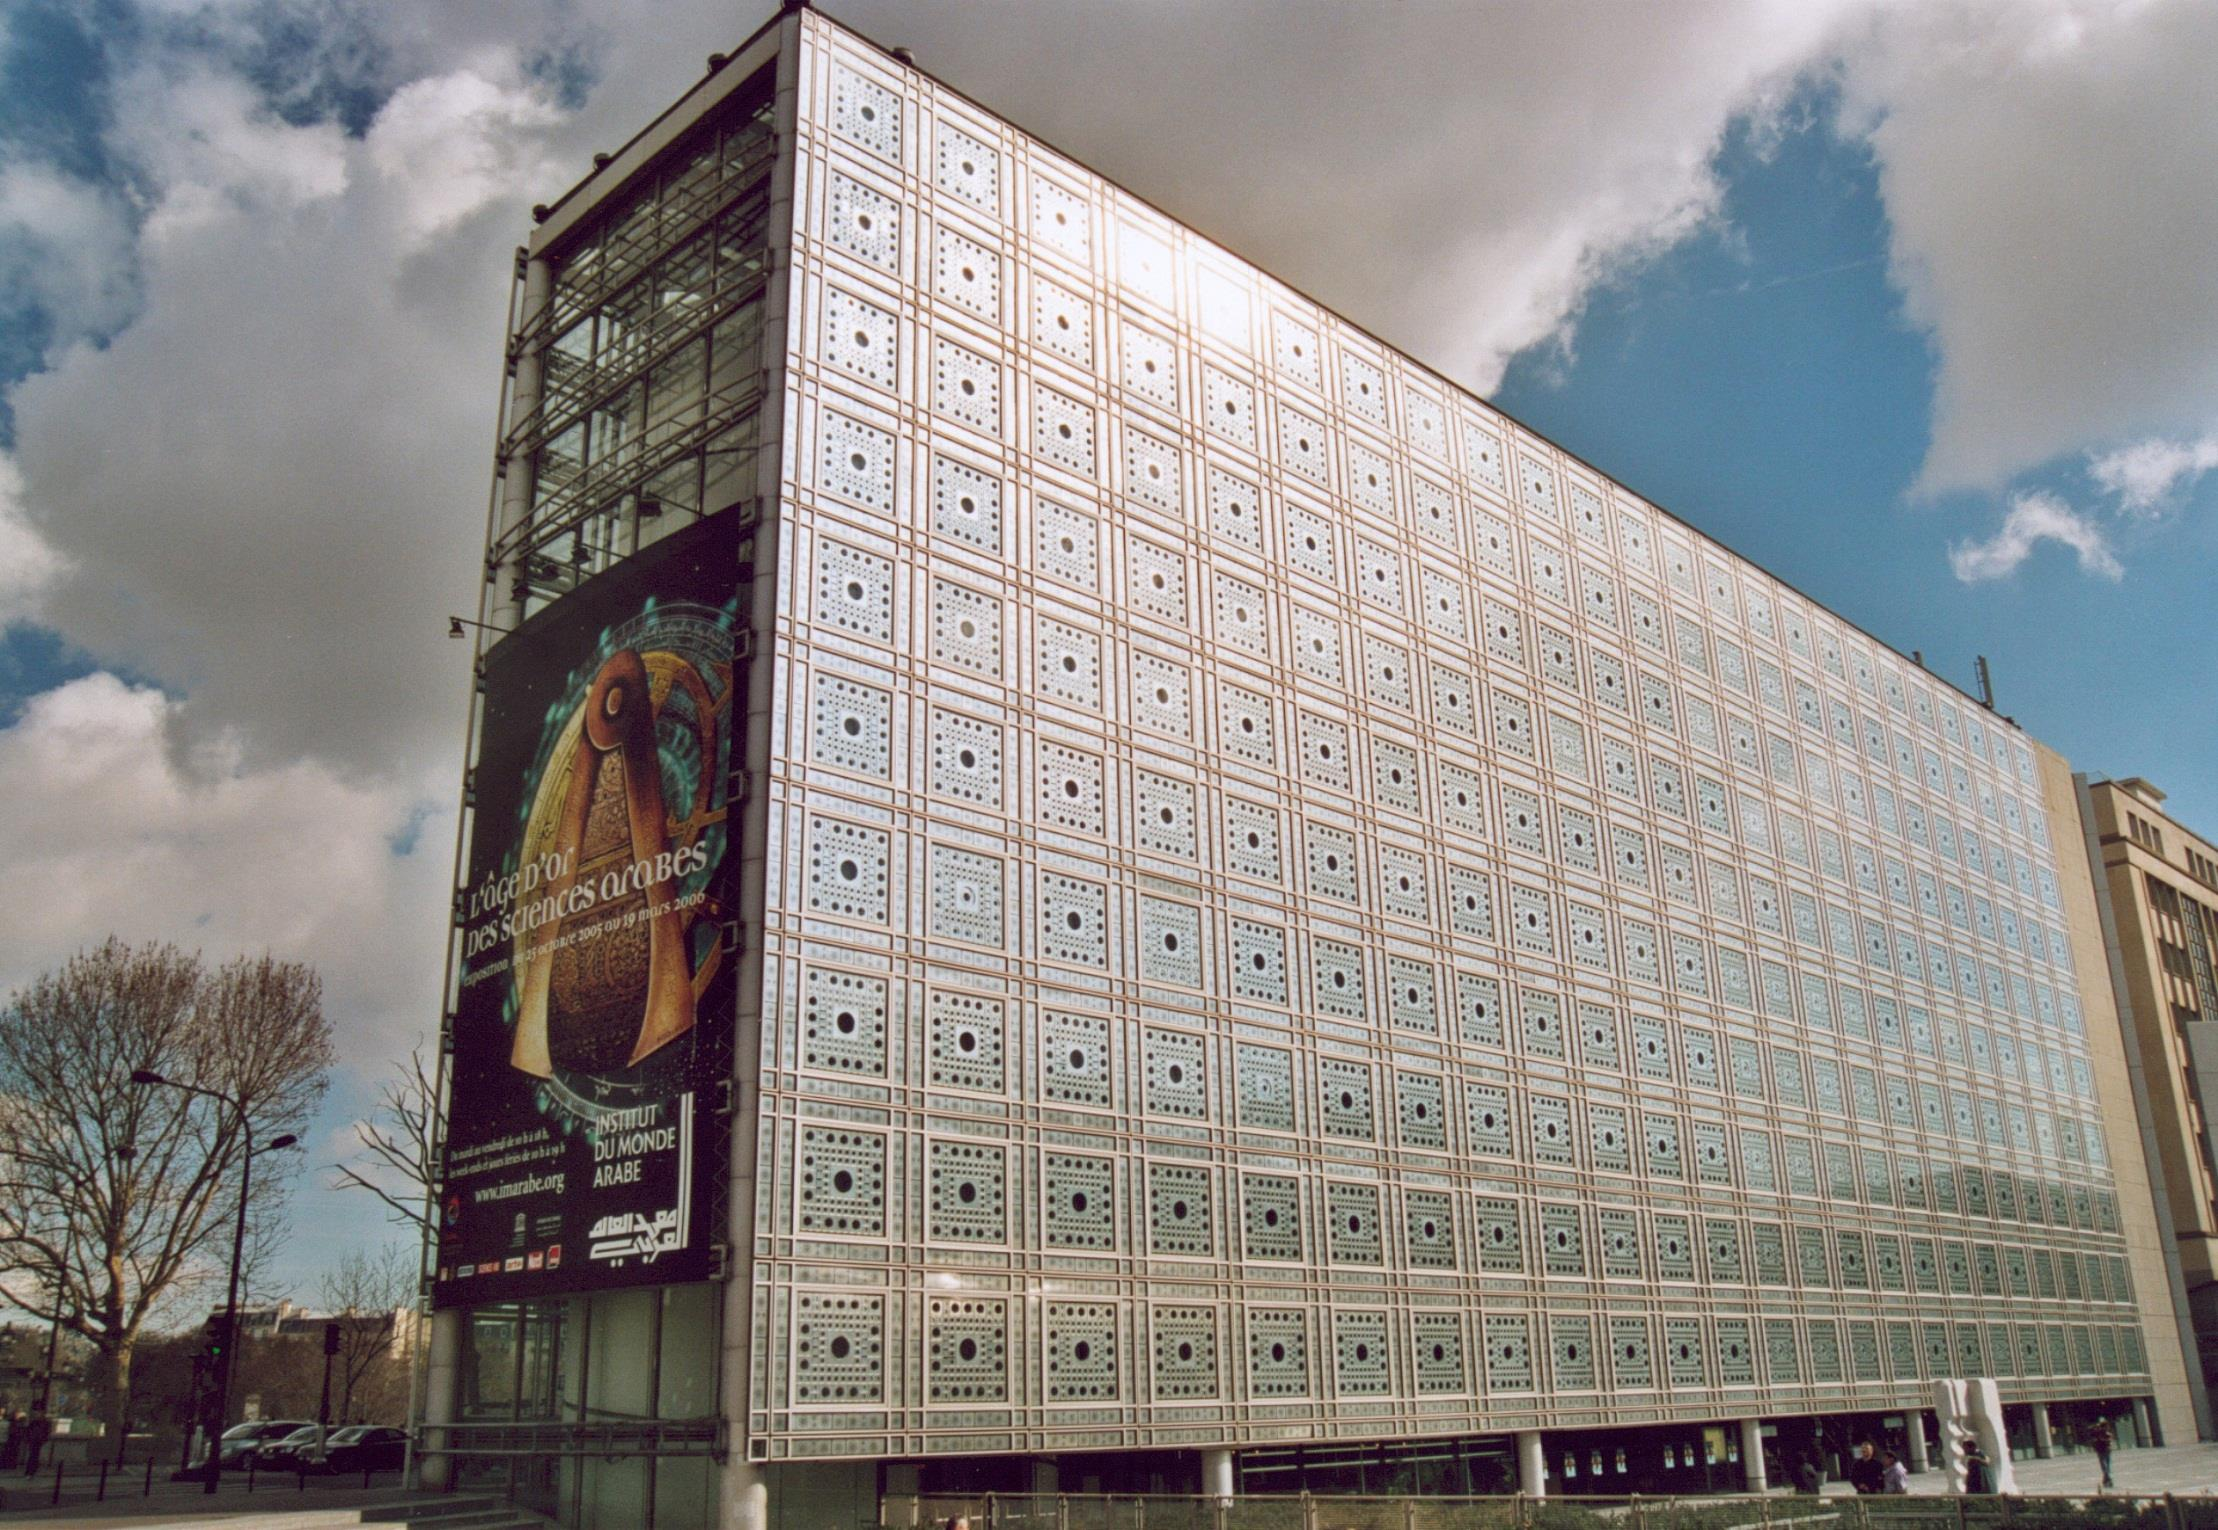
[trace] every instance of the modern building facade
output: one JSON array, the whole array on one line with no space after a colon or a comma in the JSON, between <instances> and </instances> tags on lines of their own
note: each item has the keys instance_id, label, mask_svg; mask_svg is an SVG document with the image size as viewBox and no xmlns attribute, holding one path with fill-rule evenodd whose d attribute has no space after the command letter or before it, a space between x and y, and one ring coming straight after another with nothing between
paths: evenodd
<instances>
[{"instance_id":1,"label":"modern building facade","mask_svg":"<svg viewBox=\"0 0 2218 1530\"><path fill-rule=\"evenodd\" d=\"M2174 1272L2205 1387L2218 1377L2218 1181L2203 1103L2206 1089L2218 1087L2218 847L2170 817L2163 809L2166 794L2142 778L2095 781L2084 786L2090 852L2109 929L2128 1045L2136 1067L2137 1099L2152 1179L2160 1180L2158 1203L2175 1256Z\"/></svg>"},{"instance_id":2,"label":"modern building facade","mask_svg":"<svg viewBox=\"0 0 2218 1530\"><path fill-rule=\"evenodd\" d=\"M1922 1446L1934 1378L1994 1376L2028 1444L2047 1445L2051 1404L2103 1404L2179 1436L2196 1430L2131 1099L2068 768L2010 722L1363 331L813 10L786 11L544 216L519 264L458 932L453 1112L427 1441L432 1472L504 1472L575 1523L812 1523L869 1513L880 1490L1410 1487L1625 1492L1738 1485L1818 1444L1821 1418ZM566 1234L562 1197L609 1197ZM527 1107L476 1108L524 1077Z\"/></svg>"}]
</instances>

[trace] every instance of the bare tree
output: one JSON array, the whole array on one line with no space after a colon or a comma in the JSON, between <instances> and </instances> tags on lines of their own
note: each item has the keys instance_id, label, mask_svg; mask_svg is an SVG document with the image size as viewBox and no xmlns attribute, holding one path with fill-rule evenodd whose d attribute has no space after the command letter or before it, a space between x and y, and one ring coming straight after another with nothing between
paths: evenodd
<instances>
[{"instance_id":1,"label":"bare tree","mask_svg":"<svg viewBox=\"0 0 2218 1530\"><path fill-rule=\"evenodd\" d=\"M112 938L12 994L0 1011L0 1300L85 1339L94 1351L94 1390L100 1415L116 1428L128 1418L132 1350L151 1319L174 1314L225 1267L248 1131L257 1143L303 1128L324 1091L333 1049L314 970L267 956L236 960L215 971L171 945L131 946ZM249 1219L266 1225L283 1208L285 1175L256 1173ZM130 1082L141 1069L224 1098Z\"/></svg>"},{"instance_id":2,"label":"bare tree","mask_svg":"<svg viewBox=\"0 0 2218 1530\"><path fill-rule=\"evenodd\" d=\"M427 1237L431 1231L430 1194L438 1179L438 1152L443 1123L438 1106L438 1084L419 1043L404 1062L396 1062L381 1091L381 1099L370 1118L356 1123L355 1130L364 1152L353 1162L335 1165L335 1187L356 1188L377 1198L386 1208L389 1219Z\"/></svg>"},{"instance_id":3,"label":"bare tree","mask_svg":"<svg viewBox=\"0 0 2218 1530\"><path fill-rule=\"evenodd\" d=\"M338 1350L333 1362L334 1379L340 1389L336 1419L354 1423L356 1392L381 1397L392 1392L395 1379L405 1376L415 1335L415 1310L419 1284L418 1261L414 1252L395 1243L374 1251L350 1250L320 1282L319 1299L339 1324Z\"/></svg>"}]
</instances>

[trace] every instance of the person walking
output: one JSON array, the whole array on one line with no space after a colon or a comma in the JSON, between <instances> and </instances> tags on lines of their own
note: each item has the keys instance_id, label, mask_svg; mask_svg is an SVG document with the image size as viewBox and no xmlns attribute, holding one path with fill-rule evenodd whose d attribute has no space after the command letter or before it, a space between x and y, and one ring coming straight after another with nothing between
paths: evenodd
<instances>
[{"instance_id":1,"label":"person walking","mask_svg":"<svg viewBox=\"0 0 2218 1530\"><path fill-rule=\"evenodd\" d=\"M1874 1444L1868 1439L1858 1445L1849 1468L1848 1478L1856 1493L1866 1495L1881 1493L1883 1489L1883 1468L1877 1457Z\"/></svg>"},{"instance_id":2,"label":"person walking","mask_svg":"<svg viewBox=\"0 0 2218 1530\"><path fill-rule=\"evenodd\" d=\"M1882 1453L1880 1460L1882 1471L1880 1493L1887 1495L1907 1495L1909 1491L1907 1467L1892 1450Z\"/></svg>"},{"instance_id":3,"label":"person walking","mask_svg":"<svg viewBox=\"0 0 2218 1530\"><path fill-rule=\"evenodd\" d=\"M22 1474L27 1477L36 1475L43 1450L52 1432L52 1424L41 1407L34 1412L25 1427Z\"/></svg>"},{"instance_id":4,"label":"person walking","mask_svg":"<svg viewBox=\"0 0 2218 1530\"><path fill-rule=\"evenodd\" d=\"M1795 1492L1801 1495L1814 1496L1821 1493L1824 1480L1824 1474L1816 1456L1806 1452L1800 1459L1794 1471Z\"/></svg>"},{"instance_id":5,"label":"person walking","mask_svg":"<svg viewBox=\"0 0 2218 1530\"><path fill-rule=\"evenodd\" d=\"M2099 1416L2088 1434L2088 1441L2096 1456L2101 1470L2101 1487L2108 1490L2114 1486L2112 1471L2112 1457L2115 1446L2115 1436L2107 1419Z\"/></svg>"},{"instance_id":6,"label":"person walking","mask_svg":"<svg viewBox=\"0 0 2218 1530\"><path fill-rule=\"evenodd\" d=\"M1988 1494L1994 1491L1991 1463L1976 1439L1967 1439L1963 1447L1965 1474L1964 1490L1966 1494Z\"/></svg>"}]
</instances>

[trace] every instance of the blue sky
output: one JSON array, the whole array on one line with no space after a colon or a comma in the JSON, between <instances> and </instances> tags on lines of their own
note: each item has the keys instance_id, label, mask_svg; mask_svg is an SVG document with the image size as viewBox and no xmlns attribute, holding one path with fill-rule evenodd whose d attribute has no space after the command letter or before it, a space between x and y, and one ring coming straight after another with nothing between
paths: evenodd
<instances>
[{"instance_id":1,"label":"blue sky","mask_svg":"<svg viewBox=\"0 0 2218 1530\"><path fill-rule=\"evenodd\" d=\"M2218 247L2218 114L2200 64L2218 51L2218 9L2181 0L1988 0L1910 9L1864 0L1722 0L1700 7L1409 0L1387 12L1236 0L1122 7L1011 0L832 0L834 13L1461 381L1642 494L1967 688L1975 653L1993 662L2001 708L2088 771L2152 777L2184 820L2218 832L2218 725L2202 677L2218 658L2218 265L2179 253ZM38 889L0 945L0 990L107 933L301 957L325 971L344 1062L312 1144L277 1282L304 1296L338 1253L389 1236L375 1208L316 1188L385 1071L434 1020L465 674L444 617L472 608L509 256L534 202L551 199L768 14L709 0L97 0L20 0L0 10L0 792L0 879Z\"/></svg>"},{"instance_id":2,"label":"blue sky","mask_svg":"<svg viewBox=\"0 0 2218 1530\"><path fill-rule=\"evenodd\" d=\"M1904 652L1921 651L1936 674L1975 694L1974 655L1988 656L1999 708L2092 775L2145 775L2172 795L2168 807L2207 834L2218 833L2218 716L2208 691L2180 681L2218 662L2218 629L2206 617L2218 585L2217 478L2190 487L2165 530L2130 528L2120 552L2129 570L2118 582L2086 576L2064 546L2042 546L2008 579L1967 585L1952 574L1947 550L1974 535L1993 495L1917 493L1929 441L1935 362L1929 338L1907 320L1887 263L1887 221L1870 155L1834 131L1836 101L1822 93L1803 97L1784 136L1752 145L1744 122L1720 152L1724 215L1716 227L1593 292L1566 347L1542 346L1518 354L1491 399L1514 416ZM2087 497L2085 462L2076 454L2021 475L2012 485Z\"/></svg>"}]
</instances>

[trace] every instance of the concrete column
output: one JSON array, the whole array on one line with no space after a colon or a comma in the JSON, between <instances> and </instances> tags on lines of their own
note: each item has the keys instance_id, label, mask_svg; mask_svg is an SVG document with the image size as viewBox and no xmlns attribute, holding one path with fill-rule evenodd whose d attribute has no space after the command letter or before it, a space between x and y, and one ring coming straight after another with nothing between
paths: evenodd
<instances>
[{"instance_id":1,"label":"concrete column","mask_svg":"<svg viewBox=\"0 0 2218 1530\"><path fill-rule=\"evenodd\" d=\"M2035 1402L2031 1407L2034 1438L2034 1453L2036 1459L2052 1459L2055 1453L2052 1426L2047 1403Z\"/></svg>"},{"instance_id":2,"label":"concrete column","mask_svg":"<svg viewBox=\"0 0 2218 1530\"><path fill-rule=\"evenodd\" d=\"M2131 1399L2137 1446L2148 1449L2156 1443L2152 1411L2146 1398L2138 1397Z\"/></svg>"},{"instance_id":3,"label":"concrete column","mask_svg":"<svg viewBox=\"0 0 2218 1530\"><path fill-rule=\"evenodd\" d=\"M422 1418L422 1445L440 1451L451 1442L442 1426L454 1420L464 1313L461 1309L449 1308L433 1313L428 1346ZM427 1489L444 1490L453 1484L453 1457L443 1454L424 1454L416 1457L417 1479Z\"/></svg>"},{"instance_id":4,"label":"concrete column","mask_svg":"<svg viewBox=\"0 0 2218 1530\"><path fill-rule=\"evenodd\" d=\"M1537 1430L1521 1431L1517 1436L1520 1485L1520 1491L1527 1496L1540 1497L1546 1495L1546 1460L1541 1433Z\"/></svg>"},{"instance_id":5,"label":"concrete column","mask_svg":"<svg viewBox=\"0 0 2218 1530\"><path fill-rule=\"evenodd\" d=\"M769 1530L768 1487L766 1475L760 1464L739 1459L735 1452L725 1463L721 1472L722 1525L725 1530Z\"/></svg>"},{"instance_id":6,"label":"concrete column","mask_svg":"<svg viewBox=\"0 0 2218 1530\"><path fill-rule=\"evenodd\" d=\"M1929 1465L1924 1425L1925 1415L1923 1410L1911 1409L1905 1411L1905 1419L1907 1439L1907 1470L1913 1475L1925 1473Z\"/></svg>"},{"instance_id":7,"label":"concrete column","mask_svg":"<svg viewBox=\"0 0 2218 1530\"><path fill-rule=\"evenodd\" d=\"M494 530L496 539L505 538L528 522L534 497L535 465L528 453L503 456ZM543 392L542 335L515 357L504 436L520 429L539 409ZM489 571L492 583L485 605L485 622L504 631L518 627L525 613L520 591L523 561L511 557ZM527 259L524 265L522 299L516 315L519 334L536 325L551 299L552 273L545 259Z\"/></svg>"},{"instance_id":8,"label":"concrete column","mask_svg":"<svg viewBox=\"0 0 2218 1530\"><path fill-rule=\"evenodd\" d=\"M1751 1417L1740 1420L1740 1450L1746 1489L1750 1492L1764 1492L1768 1490L1768 1478L1763 1447L1760 1419Z\"/></svg>"},{"instance_id":9,"label":"concrete column","mask_svg":"<svg viewBox=\"0 0 2218 1530\"><path fill-rule=\"evenodd\" d=\"M920 1472L914 1463L889 1463L884 1464L882 1477L884 1498L889 1501L882 1506L882 1523L920 1526L918 1497L920 1492ZM907 1499L906 1505L890 1503L896 1499Z\"/></svg>"},{"instance_id":10,"label":"concrete column","mask_svg":"<svg viewBox=\"0 0 2218 1530\"><path fill-rule=\"evenodd\" d=\"M760 1070L764 961L759 933L737 951L733 1052L735 1106L730 1134L726 1222L728 1249L723 1306L720 1410L733 1440L720 1475L717 1523L723 1530L767 1530L767 1487L762 1470L743 1458L754 1415L758 1360L753 1297L757 1160L760 1128ZM747 713L733 725L750 771L770 759L775 645L768 640L774 628L778 578L774 525L765 525L754 536L752 582L744 588L749 628L756 636L743 687ZM730 806L736 820L740 930L760 932L767 918L769 805L760 787ZM790 274L779 257L792 248L795 156L783 153L772 164L768 245L774 265L765 300L766 335L783 335ZM773 117L779 143L792 143L797 132L801 14L791 8L780 14ZM774 481L782 453L774 438L780 411L767 409L761 472ZM780 1360L764 1337L760 1360L765 1369ZM766 398L782 398L783 378L771 378Z\"/></svg>"},{"instance_id":11,"label":"concrete column","mask_svg":"<svg viewBox=\"0 0 2218 1530\"><path fill-rule=\"evenodd\" d=\"M1205 1450L1201 1452L1201 1470L1202 1492L1204 1496L1225 1499L1234 1496L1236 1488L1234 1453L1230 1449L1218 1450Z\"/></svg>"}]
</instances>

